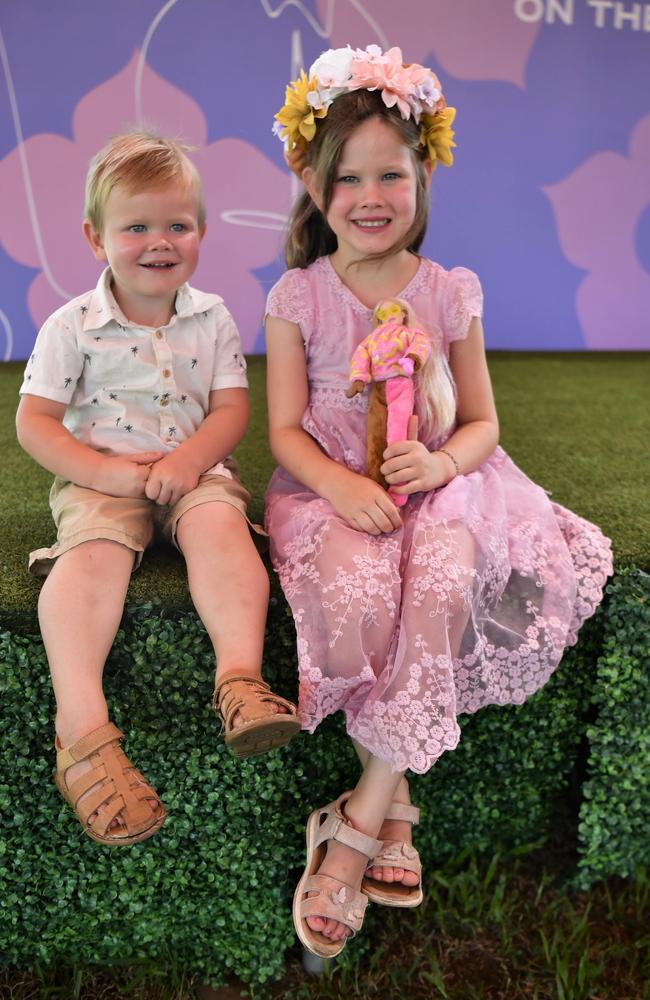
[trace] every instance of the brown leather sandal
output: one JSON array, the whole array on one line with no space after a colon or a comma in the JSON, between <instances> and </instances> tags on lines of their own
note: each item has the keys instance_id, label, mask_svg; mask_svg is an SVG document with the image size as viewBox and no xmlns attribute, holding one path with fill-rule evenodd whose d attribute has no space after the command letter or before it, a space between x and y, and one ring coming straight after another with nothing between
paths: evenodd
<instances>
[{"instance_id":1,"label":"brown leather sandal","mask_svg":"<svg viewBox=\"0 0 650 1000\"><path fill-rule=\"evenodd\" d=\"M272 692L268 684L249 675L227 675L218 680L211 703L222 719L226 746L238 757L254 756L285 745L301 728L295 705ZM235 727L234 720L238 712L242 721ZM279 707L279 712L271 711L272 705Z\"/></svg>"},{"instance_id":2,"label":"brown leather sandal","mask_svg":"<svg viewBox=\"0 0 650 1000\"><path fill-rule=\"evenodd\" d=\"M386 840L369 867L385 867L400 868L418 875L419 883L413 886L408 886L401 882L388 883L370 878L366 873L361 888L370 901L383 905L397 907L414 907L420 904L423 898L421 879L421 864L418 852L412 845L401 841ZM417 825L419 821L419 808L397 802L392 802L385 819L407 821L412 825Z\"/></svg>"},{"instance_id":3,"label":"brown leather sandal","mask_svg":"<svg viewBox=\"0 0 650 1000\"><path fill-rule=\"evenodd\" d=\"M343 815L343 806L352 793L348 791L328 805L311 813L306 828L307 857L305 869L295 891L293 905L293 921L299 939L310 952L322 958L333 958L342 951L348 939L361 929L368 901L368 897L353 887L331 876L317 874L325 856L327 840L332 839L351 847L371 860L381 848L381 842L353 828ZM341 922L352 931L351 935L339 941L333 941L309 927L306 921L307 916L317 916Z\"/></svg>"},{"instance_id":4,"label":"brown leather sandal","mask_svg":"<svg viewBox=\"0 0 650 1000\"><path fill-rule=\"evenodd\" d=\"M124 735L113 723L107 723L86 735L69 747L62 748L57 738L55 745L57 756L57 767L54 777L59 792L72 807L80 822L85 833L97 842L111 846L132 844L147 839L160 829L166 817L164 806L152 788L130 762L119 744ZM64 773L74 764L87 759L93 767L67 786ZM158 809L155 813L151 807L151 801L158 803ZM115 819L119 823L109 829Z\"/></svg>"}]
</instances>

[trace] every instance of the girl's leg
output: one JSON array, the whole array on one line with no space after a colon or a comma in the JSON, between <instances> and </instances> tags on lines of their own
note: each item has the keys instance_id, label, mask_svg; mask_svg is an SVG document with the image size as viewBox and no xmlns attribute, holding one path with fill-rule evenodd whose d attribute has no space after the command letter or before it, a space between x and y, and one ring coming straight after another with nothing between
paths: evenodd
<instances>
[{"instance_id":1,"label":"girl's leg","mask_svg":"<svg viewBox=\"0 0 650 1000\"><path fill-rule=\"evenodd\" d=\"M412 828L410 823L404 821L384 819L377 839L412 843ZM406 871L402 868L378 867L368 869L368 875L377 881L396 882L402 882L406 885L416 885L419 877L413 872ZM392 801L407 805L411 804L408 782L404 774L396 789ZM352 740L353 745L364 770L371 755L368 750L356 741Z\"/></svg>"},{"instance_id":2,"label":"girl's leg","mask_svg":"<svg viewBox=\"0 0 650 1000\"><path fill-rule=\"evenodd\" d=\"M403 778L403 773L392 771L390 764L370 754L367 760L360 779L345 806L345 815L354 828L372 837L377 837L384 821L385 815ZM329 841L325 858L319 870L319 874L328 875L350 886L359 886L367 865L367 858L353 849L334 841ZM339 940L350 933L347 927L338 921L310 916L306 921L313 930L319 932L333 941Z\"/></svg>"},{"instance_id":3,"label":"girl's leg","mask_svg":"<svg viewBox=\"0 0 650 1000\"><path fill-rule=\"evenodd\" d=\"M187 563L189 589L195 606L212 642L217 662L217 680L230 672L260 678L269 589L268 575L254 545L246 522L239 511L226 502L208 502L192 508L182 515L177 526L176 539Z\"/></svg>"}]
</instances>

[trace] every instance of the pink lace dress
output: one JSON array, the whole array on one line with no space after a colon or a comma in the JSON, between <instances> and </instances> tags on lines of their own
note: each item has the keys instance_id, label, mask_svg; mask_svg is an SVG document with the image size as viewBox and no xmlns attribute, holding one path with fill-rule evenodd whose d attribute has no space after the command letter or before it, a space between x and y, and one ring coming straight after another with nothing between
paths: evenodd
<instances>
[{"instance_id":1,"label":"pink lace dress","mask_svg":"<svg viewBox=\"0 0 650 1000\"><path fill-rule=\"evenodd\" d=\"M520 704L547 681L584 620L594 612L612 568L610 543L597 527L555 503L498 448L475 472L461 475L439 490L412 495L401 511L404 526L391 534L372 536L350 529L327 502L278 467L267 491L266 521L271 541L271 556L296 623L300 678L300 710L304 729L312 732L324 717L342 708L349 735L396 770L427 771L444 751L455 747L460 737L457 716L491 704ZM372 313L341 282L327 256L305 269L288 271L269 293L267 313L299 324L305 345L311 397L301 424L331 458L360 473L364 473L367 393L346 399L348 364L354 349L370 330ZM438 349L448 352L451 341L466 337L471 318L482 314L482 294L477 276L462 267L448 271L424 259L403 293Z\"/></svg>"}]
</instances>

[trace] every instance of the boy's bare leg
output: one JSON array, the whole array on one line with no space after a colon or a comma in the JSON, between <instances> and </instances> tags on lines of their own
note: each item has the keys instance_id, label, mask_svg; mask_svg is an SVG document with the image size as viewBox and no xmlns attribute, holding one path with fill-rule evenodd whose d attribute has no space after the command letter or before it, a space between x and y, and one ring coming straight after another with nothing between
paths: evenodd
<instances>
[{"instance_id":1,"label":"boy's bare leg","mask_svg":"<svg viewBox=\"0 0 650 1000\"><path fill-rule=\"evenodd\" d=\"M120 623L135 553L127 547L111 540L98 539L82 543L62 554L56 561L42 588L39 600L39 620L51 673L57 708L55 728L61 746L68 747L83 736L108 722L108 711L103 691L102 680L104 665ZM92 766L86 761L69 767L65 779L68 786Z\"/></svg>"},{"instance_id":2,"label":"boy's bare leg","mask_svg":"<svg viewBox=\"0 0 650 1000\"><path fill-rule=\"evenodd\" d=\"M239 511L226 502L207 502L191 509L179 519L176 537L187 564L189 589L195 606L212 642L217 662L217 679L230 672L260 678L269 589L268 575L254 545L246 522Z\"/></svg>"},{"instance_id":3,"label":"boy's bare leg","mask_svg":"<svg viewBox=\"0 0 650 1000\"><path fill-rule=\"evenodd\" d=\"M345 805L345 815L354 828L372 837L378 838L387 811L403 778L403 773L392 771L390 764L374 756L369 755L358 783ZM348 885L358 887L368 862L365 856L343 844L330 840L327 844L327 853L318 873L338 879ZM336 920L312 916L306 918L308 925L333 941L339 940L351 933L347 927Z\"/></svg>"},{"instance_id":4,"label":"boy's bare leg","mask_svg":"<svg viewBox=\"0 0 650 1000\"><path fill-rule=\"evenodd\" d=\"M119 625L134 558L133 552L117 542L99 539L82 543L62 554L56 561L42 588L39 600L39 621L51 672L57 706L56 731L62 746L68 746L109 720L102 685L103 668Z\"/></svg>"},{"instance_id":5,"label":"boy's bare leg","mask_svg":"<svg viewBox=\"0 0 650 1000\"><path fill-rule=\"evenodd\" d=\"M406 871L402 868L376 867L368 870L368 875L375 880L389 882L401 882L408 886L418 884L418 876L413 872ZM378 839L412 843L412 828L410 823L402 821L384 819L378 835ZM404 774L401 779L396 789L392 800L407 805L411 804L408 782ZM356 741L352 740L353 745L364 770L371 756L368 750Z\"/></svg>"}]
</instances>

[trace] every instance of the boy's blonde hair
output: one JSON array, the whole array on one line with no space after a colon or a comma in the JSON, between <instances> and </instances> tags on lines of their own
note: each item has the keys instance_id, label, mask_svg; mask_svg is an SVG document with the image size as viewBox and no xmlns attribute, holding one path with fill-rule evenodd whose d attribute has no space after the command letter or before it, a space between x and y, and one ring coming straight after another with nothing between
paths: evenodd
<instances>
[{"instance_id":1,"label":"boy's blonde hair","mask_svg":"<svg viewBox=\"0 0 650 1000\"><path fill-rule=\"evenodd\" d=\"M98 233L102 231L104 210L110 192L119 183L132 193L147 188L155 189L177 184L196 190L198 204L198 224L200 229L204 225L206 216L201 179L197 170L186 154L191 148L180 141L160 135L150 130L134 130L114 137L91 160L86 181L84 215Z\"/></svg>"}]
</instances>

